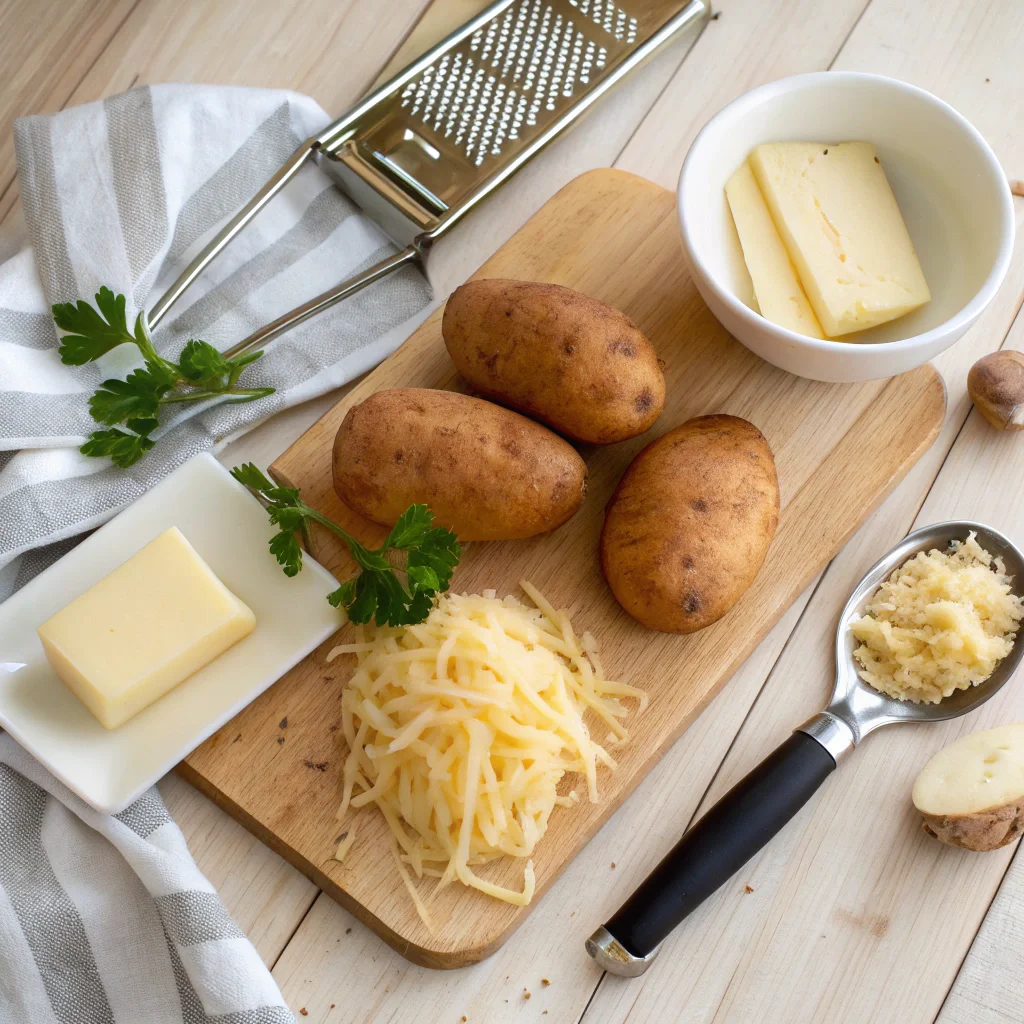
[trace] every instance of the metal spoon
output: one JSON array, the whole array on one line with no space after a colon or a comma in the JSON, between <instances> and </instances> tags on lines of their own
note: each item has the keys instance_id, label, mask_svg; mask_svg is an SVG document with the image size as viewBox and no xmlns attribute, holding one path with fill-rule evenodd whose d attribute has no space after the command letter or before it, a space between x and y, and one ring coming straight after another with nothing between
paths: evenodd
<instances>
[{"instance_id":1,"label":"metal spoon","mask_svg":"<svg viewBox=\"0 0 1024 1024\"><path fill-rule=\"evenodd\" d=\"M599 928L586 942L587 951L606 971L631 978L645 972L666 936L770 840L806 802L863 737L881 726L910 722L934 722L961 716L979 707L1007 682L1024 656L1024 637L1020 638L987 680L966 690L958 690L937 704L918 704L891 699L860 680L853 657L857 643L848 626L861 615L868 600L894 570L921 551L947 548L952 540L965 540L973 530L980 545L994 556L1001 557L1016 594L1024 596L1024 554L1006 537L986 525L963 520L934 524L911 533L868 571L852 594L841 614L836 639L837 678L828 708L810 719L711 808L684 836L604 927Z\"/></svg>"}]
</instances>

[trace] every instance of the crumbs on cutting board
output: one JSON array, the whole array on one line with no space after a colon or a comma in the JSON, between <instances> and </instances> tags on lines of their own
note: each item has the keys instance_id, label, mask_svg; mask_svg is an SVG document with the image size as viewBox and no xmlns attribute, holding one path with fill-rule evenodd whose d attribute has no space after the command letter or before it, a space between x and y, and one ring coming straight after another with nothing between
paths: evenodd
<instances>
[{"instance_id":1,"label":"crumbs on cutting board","mask_svg":"<svg viewBox=\"0 0 1024 1024\"><path fill-rule=\"evenodd\" d=\"M754 889L748 884L747 883L744 887L745 892L749 894L754 892Z\"/></svg>"}]
</instances>

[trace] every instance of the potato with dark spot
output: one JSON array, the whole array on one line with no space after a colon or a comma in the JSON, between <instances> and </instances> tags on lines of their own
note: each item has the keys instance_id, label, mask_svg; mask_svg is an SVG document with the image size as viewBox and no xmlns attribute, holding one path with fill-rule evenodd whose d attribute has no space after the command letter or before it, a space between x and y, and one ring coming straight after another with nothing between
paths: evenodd
<instances>
[{"instance_id":1,"label":"potato with dark spot","mask_svg":"<svg viewBox=\"0 0 1024 1024\"><path fill-rule=\"evenodd\" d=\"M609 444L642 434L652 426L665 405L665 382L654 348L635 324L621 312L576 291L558 285L499 279L470 281L454 291L445 308L441 327L447 349L457 369L476 391L543 422L565 436L584 443Z\"/></svg>"},{"instance_id":2,"label":"potato with dark spot","mask_svg":"<svg viewBox=\"0 0 1024 1024\"><path fill-rule=\"evenodd\" d=\"M524 416L486 401L453 392L425 389L399 388L377 392L348 411L336 437L333 454L333 484L340 498L357 513L383 525L393 525L411 503L425 503L433 510L436 524L453 530L462 541L527 538L561 526L579 509L585 493L586 467L581 457L564 439Z\"/></svg>"},{"instance_id":3,"label":"potato with dark spot","mask_svg":"<svg viewBox=\"0 0 1024 1024\"><path fill-rule=\"evenodd\" d=\"M628 467L607 507L600 545L602 569L616 599L626 611L645 626L665 632L687 633L702 629L722 617L748 589L760 569L777 527L779 512L779 486L773 455L763 434L749 421L728 415L709 415L690 420L645 447Z\"/></svg>"}]
</instances>

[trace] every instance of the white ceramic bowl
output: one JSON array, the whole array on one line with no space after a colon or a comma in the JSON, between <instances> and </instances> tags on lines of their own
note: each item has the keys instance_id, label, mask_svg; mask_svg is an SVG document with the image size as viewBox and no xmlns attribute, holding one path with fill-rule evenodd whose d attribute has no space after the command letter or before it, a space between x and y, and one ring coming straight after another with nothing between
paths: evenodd
<instances>
[{"instance_id":1,"label":"white ceramic bowl","mask_svg":"<svg viewBox=\"0 0 1024 1024\"><path fill-rule=\"evenodd\" d=\"M706 124L687 153L678 186L678 206L683 242L697 289L713 313L733 336L762 358L794 374L824 381L849 382L892 376L922 364L957 341L991 301L1006 273L1013 246L1014 224L1012 200L1004 173L990 147L974 127L949 105L915 86L881 76L846 72L822 72L789 77L758 88L733 101ZM751 308L752 288L723 190L727 180L757 144L779 141L839 141L870 140L876 148L915 246L933 298L911 314L841 341L817 340L791 332L764 319Z\"/></svg>"}]
</instances>

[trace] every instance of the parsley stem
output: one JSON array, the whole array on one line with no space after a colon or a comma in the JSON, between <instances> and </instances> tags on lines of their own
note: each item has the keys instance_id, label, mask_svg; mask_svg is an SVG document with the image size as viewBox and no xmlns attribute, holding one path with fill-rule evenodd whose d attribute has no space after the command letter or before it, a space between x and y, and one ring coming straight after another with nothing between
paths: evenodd
<instances>
[{"instance_id":1,"label":"parsley stem","mask_svg":"<svg viewBox=\"0 0 1024 1024\"><path fill-rule=\"evenodd\" d=\"M159 404L165 404L204 400L205 399L227 395L232 396L243 396L247 399L257 399L273 393L274 388L244 388L206 389L170 393L160 398Z\"/></svg>"},{"instance_id":2,"label":"parsley stem","mask_svg":"<svg viewBox=\"0 0 1024 1024\"><path fill-rule=\"evenodd\" d=\"M353 553L356 547L366 550L365 546L330 519L304 503L299 502L297 507L301 508L304 515L326 527L342 539Z\"/></svg>"}]
</instances>

